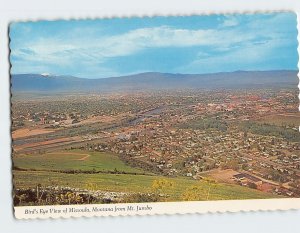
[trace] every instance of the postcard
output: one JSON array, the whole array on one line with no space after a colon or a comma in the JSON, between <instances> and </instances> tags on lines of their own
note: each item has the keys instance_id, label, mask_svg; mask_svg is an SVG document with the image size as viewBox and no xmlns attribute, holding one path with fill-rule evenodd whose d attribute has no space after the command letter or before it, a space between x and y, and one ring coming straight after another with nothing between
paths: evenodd
<instances>
[{"instance_id":1,"label":"postcard","mask_svg":"<svg viewBox=\"0 0 300 233\"><path fill-rule=\"evenodd\" d=\"M9 25L11 76L11 93L13 200L16 218L21 219L97 216L172 214L262 210L283 210L300 208L300 120L298 90L297 15L293 12L253 13L115 18L13 22Z\"/></svg>"}]
</instances>

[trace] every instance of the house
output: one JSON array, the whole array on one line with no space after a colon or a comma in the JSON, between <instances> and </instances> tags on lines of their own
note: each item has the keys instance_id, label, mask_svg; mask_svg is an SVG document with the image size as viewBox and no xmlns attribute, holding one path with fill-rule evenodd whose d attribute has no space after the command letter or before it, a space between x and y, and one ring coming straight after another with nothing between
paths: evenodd
<instances>
[{"instance_id":1,"label":"house","mask_svg":"<svg viewBox=\"0 0 300 233\"><path fill-rule=\"evenodd\" d=\"M253 183L258 186L262 185L263 181L258 178L249 174L245 173L238 173L240 174L233 175L233 179L238 182L242 184L243 185L247 185L251 183Z\"/></svg>"}]
</instances>

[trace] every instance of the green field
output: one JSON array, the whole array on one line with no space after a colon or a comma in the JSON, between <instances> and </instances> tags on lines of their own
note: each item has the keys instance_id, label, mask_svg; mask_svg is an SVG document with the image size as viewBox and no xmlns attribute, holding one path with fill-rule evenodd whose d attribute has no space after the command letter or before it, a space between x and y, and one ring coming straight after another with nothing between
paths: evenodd
<instances>
[{"instance_id":1,"label":"green field","mask_svg":"<svg viewBox=\"0 0 300 233\"><path fill-rule=\"evenodd\" d=\"M69 187L83 189L88 189L88 185L92 185L99 190L115 192L138 193L149 193L153 192L152 185L155 180L165 179L173 183L173 187L163 191L169 195L168 201L176 201L180 200L183 193L189 188L196 186L200 188L204 192L199 194L199 200L206 200L207 196L208 184L205 182L185 177L167 178L162 176L146 173L141 169L131 167L127 165L115 155L111 153L93 152L78 150L67 150L63 151L38 155L14 155L14 167L20 168L14 171L14 188L19 189L35 188L37 185L48 186L54 186ZM238 199L251 199L274 198L274 195L243 187L237 185L223 184L217 184L216 187L211 189L209 200L215 200ZM79 172L74 174L64 173L61 171L72 171L70 170L83 171L102 171L102 173L87 174L83 172ZM108 172L116 170L123 172L128 174L112 174Z\"/></svg>"},{"instance_id":2,"label":"green field","mask_svg":"<svg viewBox=\"0 0 300 233\"><path fill-rule=\"evenodd\" d=\"M178 201L187 188L195 185L200 186L203 190L200 200L206 200L206 191L208 188L205 182L195 180L182 177L178 178L167 178L159 176L140 175L118 174L69 174L41 171L14 171L14 182L15 188L35 188L39 183L43 186L64 186L83 189L86 189L88 184L96 185L99 190L107 191L124 192L133 193L137 192L144 193L152 192L151 186L154 180L163 178L174 183L174 187L167 190L166 193L170 195L169 201ZM253 199L274 198L279 197L274 195L243 187L237 185L219 184L211 190L210 200L242 199Z\"/></svg>"},{"instance_id":3,"label":"green field","mask_svg":"<svg viewBox=\"0 0 300 233\"><path fill-rule=\"evenodd\" d=\"M300 114L294 113L296 114L284 115L278 115L280 114L274 115L270 115L259 119L258 122L262 123L273 124L279 126L293 126L297 127L300 126Z\"/></svg>"},{"instance_id":4,"label":"green field","mask_svg":"<svg viewBox=\"0 0 300 233\"><path fill-rule=\"evenodd\" d=\"M103 152L93 152L78 150L66 150L62 151L37 155L15 155L13 159L14 166L23 169L48 170L59 170L64 171L69 170L76 170L89 171L93 170L100 171L114 171L115 169L120 172L133 173L144 173L143 169L134 168L127 165L122 161L115 155L111 153Z\"/></svg>"}]
</instances>

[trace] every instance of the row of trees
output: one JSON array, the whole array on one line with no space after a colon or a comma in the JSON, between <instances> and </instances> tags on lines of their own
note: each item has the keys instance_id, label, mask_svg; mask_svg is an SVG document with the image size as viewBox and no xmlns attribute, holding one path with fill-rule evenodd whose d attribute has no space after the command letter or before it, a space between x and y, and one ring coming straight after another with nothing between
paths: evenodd
<instances>
[{"instance_id":1,"label":"row of trees","mask_svg":"<svg viewBox=\"0 0 300 233\"><path fill-rule=\"evenodd\" d=\"M246 131L250 131L251 133L269 136L281 137L284 138L289 141L298 142L300 141L300 134L298 131L285 127L274 125L263 123L265 124L260 124L253 122L245 122L243 125L243 129Z\"/></svg>"},{"instance_id":2,"label":"row of trees","mask_svg":"<svg viewBox=\"0 0 300 233\"><path fill-rule=\"evenodd\" d=\"M200 119L194 120L188 123L185 123L180 126L183 128L190 128L202 130L215 129L219 130L223 132L227 131L228 126L226 122L217 119L211 118L206 118L204 119Z\"/></svg>"}]
</instances>

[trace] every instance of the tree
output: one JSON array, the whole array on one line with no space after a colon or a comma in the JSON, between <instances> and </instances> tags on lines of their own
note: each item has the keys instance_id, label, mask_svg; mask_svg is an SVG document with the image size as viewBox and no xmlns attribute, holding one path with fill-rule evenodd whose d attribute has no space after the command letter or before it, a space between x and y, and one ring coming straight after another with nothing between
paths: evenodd
<instances>
[{"instance_id":1,"label":"tree","mask_svg":"<svg viewBox=\"0 0 300 233\"><path fill-rule=\"evenodd\" d=\"M226 167L234 170L238 170L239 168L239 161L235 159L230 160L228 163L227 161Z\"/></svg>"},{"instance_id":2,"label":"tree","mask_svg":"<svg viewBox=\"0 0 300 233\"><path fill-rule=\"evenodd\" d=\"M174 187L174 182L170 181L166 179L156 179L158 180L154 180L152 184L152 189L155 193L160 195L164 195L170 191L170 189L173 189Z\"/></svg>"},{"instance_id":3,"label":"tree","mask_svg":"<svg viewBox=\"0 0 300 233\"><path fill-rule=\"evenodd\" d=\"M187 201L191 201L208 200L210 199L211 191L217 187L218 185L216 181L212 179L208 178L203 178L199 184L200 185L194 185L186 189L182 196L181 195L182 200Z\"/></svg>"},{"instance_id":4,"label":"tree","mask_svg":"<svg viewBox=\"0 0 300 233\"><path fill-rule=\"evenodd\" d=\"M196 201L203 200L203 196L205 195L205 190L200 186L194 185L186 189L184 193L182 194L181 199L184 201Z\"/></svg>"},{"instance_id":5,"label":"tree","mask_svg":"<svg viewBox=\"0 0 300 233\"><path fill-rule=\"evenodd\" d=\"M208 186L207 191L206 200L209 200L210 196L211 190L216 188L218 184L217 183L216 181L210 178L204 178L203 180L206 184Z\"/></svg>"}]
</instances>

